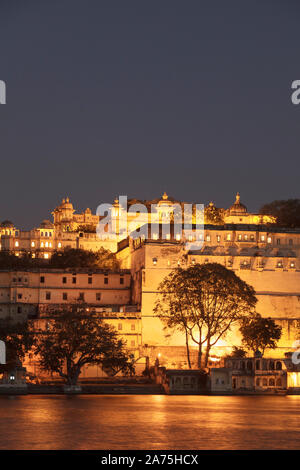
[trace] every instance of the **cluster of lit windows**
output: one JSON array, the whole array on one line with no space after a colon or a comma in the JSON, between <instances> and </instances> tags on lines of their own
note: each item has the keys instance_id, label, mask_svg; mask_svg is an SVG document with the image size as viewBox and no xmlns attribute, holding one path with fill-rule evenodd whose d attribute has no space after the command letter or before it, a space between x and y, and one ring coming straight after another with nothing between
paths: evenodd
<instances>
[{"instance_id":1,"label":"cluster of lit windows","mask_svg":"<svg viewBox=\"0 0 300 470\"><path fill-rule=\"evenodd\" d=\"M40 234L43 238L43 236L46 237L52 237L52 232L46 232L48 231L45 232L41 231Z\"/></svg>"},{"instance_id":2,"label":"cluster of lit windows","mask_svg":"<svg viewBox=\"0 0 300 470\"><path fill-rule=\"evenodd\" d=\"M41 242L40 246L43 248L43 247L47 247L52 248L52 242L45 241L47 242Z\"/></svg>"}]
</instances>

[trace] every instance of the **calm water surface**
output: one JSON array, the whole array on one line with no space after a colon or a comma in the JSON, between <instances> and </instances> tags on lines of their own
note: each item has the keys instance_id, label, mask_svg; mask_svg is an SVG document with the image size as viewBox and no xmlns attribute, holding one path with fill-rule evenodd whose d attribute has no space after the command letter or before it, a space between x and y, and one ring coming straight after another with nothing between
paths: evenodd
<instances>
[{"instance_id":1,"label":"calm water surface","mask_svg":"<svg viewBox=\"0 0 300 470\"><path fill-rule=\"evenodd\" d=\"M36 396L0 397L0 449L198 449L300 449L300 396L276 397L232 397L139 395L99 396Z\"/></svg>"}]
</instances>

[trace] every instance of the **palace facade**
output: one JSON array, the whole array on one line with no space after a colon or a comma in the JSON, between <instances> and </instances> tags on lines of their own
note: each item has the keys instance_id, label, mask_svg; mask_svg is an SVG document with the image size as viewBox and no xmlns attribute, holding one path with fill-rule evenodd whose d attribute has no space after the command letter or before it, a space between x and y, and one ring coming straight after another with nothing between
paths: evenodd
<instances>
[{"instance_id":1,"label":"palace facade","mask_svg":"<svg viewBox=\"0 0 300 470\"><path fill-rule=\"evenodd\" d=\"M117 240L100 239L94 231L100 219L89 210L77 216L68 198L53 211L54 222L44 221L39 228L28 231L21 231L12 226L2 228L11 232L1 234L1 248L19 254L26 251L34 257L49 258L54 250L70 247L88 249L95 251L103 247L115 252L122 271L115 273L87 271L33 270L21 272L7 271L0 272L0 316L38 316L46 306L77 300L85 301L90 308L102 314L116 325L123 324L123 332L130 333L126 340L137 359L149 356L152 364L158 356L161 364L175 368L186 366L185 341L181 333L175 332L166 332L160 320L154 316L153 310L160 282L177 266L187 267L197 263L217 262L225 265L255 289L258 300L257 311L263 316L273 318L284 330L276 351L266 351L265 356L282 358L291 348L298 335L300 324L300 230L281 229L272 224L273 217L249 213L237 194L235 202L229 209L223 210L223 225L204 224L200 232L201 242L197 249L190 250L187 242L192 242L199 235L193 226L187 235L176 230L177 224L171 223L168 227L161 223L161 212L170 215L174 204L182 204L164 194L161 199L150 201L129 200L127 211L132 220L131 205L141 203L147 205L156 204L158 209L155 228L149 226L149 213L139 219L143 235L134 238L130 236L124 238L120 235ZM238 330L233 330L216 344L211 353L219 357L230 352L233 346L241 344ZM118 216L121 209L117 200L113 203L114 216ZM134 320L134 329L131 325Z\"/></svg>"}]
</instances>

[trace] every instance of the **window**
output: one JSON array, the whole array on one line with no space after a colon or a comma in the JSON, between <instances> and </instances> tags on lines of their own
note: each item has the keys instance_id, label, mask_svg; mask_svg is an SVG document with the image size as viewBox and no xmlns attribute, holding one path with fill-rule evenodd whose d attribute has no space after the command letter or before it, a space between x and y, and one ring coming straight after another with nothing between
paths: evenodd
<instances>
[{"instance_id":1,"label":"window","mask_svg":"<svg viewBox=\"0 0 300 470\"><path fill-rule=\"evenodd\" d=\"M17 240L15 243L16 248L17 247L19 246L19 242Z\"/></svg>"},{"instance_id":2,"label":"window","mask_svg":"<svg viewBox=\"0 0 300 470\"><path fill-rule=\"evenodd\" d=\"M279 379L277 379L276 384L276 386L281 387L282 387L282 381L279 377Z\"/></svg>"},{"instance_id":3,"label":"window","mask_svg":"<svg viewBox=\"0 0 300 470\"><path fill-rule=\"evenodd\" d=\"M166 240L170 240L170 233L169 233L167 234L166 235Z\"/></svg>"},{"instance_id":4,"label":"window","mask_svg":"<svg viewBox=\"0 0 300 470\"><path fill-rule=\"evenodd\" d=\"M64 293L62 294L63 300L67 300L68 296L67 293Z\"/></svg>"},{"instance_id":5,"label":"window","mask_svg":"<svg viewBox=\"0 0 300 470\"><path fill-rule=\"evenodd\" d=\"M49 245L48 241L46 242L45 243L45 247L48 247Z\"/></svg>"},{"instance_id":6,"label":"window","mask_svg":"<svg viewBox=\"0 0 300 470\"><path fill-rule=\"evenodd\" d=\"M120 276L120 284L122 284L123 286L124 282L124 277L122 276Z\"/></svg>"},{"instance_id":7,"label":"window","mask_svg":"<svg viewBox=\"0 0 300 470\"><path fill-rule=\"evenodd\" d=\"M209 242L211 241L211 236L209 235L206 236L206 241Z\"/></svg>"},{"instance_id":8,"label":"window","mask_svg":"<svg viewBox=\"0 0 300 470\"><path fill-rule=\"evenodd\" d=\"M153 234L153 239L156 240L158 240L158 234L156 233Z\"/></svg>"},{"instance_id":9,"label":"window","mask_svg":"<svg viewBox=\"0 0 300 470\"><path fill-rule=\"evenodd\" d=\"M92 278L90 275L88 278L88 284L92 284Z\"/></svg>"},{"instance_id":10,"label":"window","mask_svg":"<svg viewBox=\"0 0 300 470\"><path fill-rule=\"evenodd\" d=\"M254 241L254 235L252 235L254 234L250 235L250 240L253 241Z\"/></svg>"},{"instance_id":11,"label":"window","mask_svg":"<svg viewBox=\"0 0 300 470\"><path fill-rule=\"evenodd\" d=\"M48 259L49 258L49 254L47 253L45 253L44 256L45 259Z\"/></svg>"},{"instance_id":12,"label":"window","mask_svg":"<svg viewBox=\"0 0 300 470\"><path fill-rule=\"evenodd\" d=\"M43 247L44 247L44 242L41 242L40 246Z\"/></svg>"},{"instance_id":13,"label":"window","mask_svg":"<svg viewBox=\"0 0 300 470\"><path fill-rule=\"evenodd\" d=\"M96 293L96 301L100 301L101 299L101 293Z\"/></svg>"},{"instance_id":14,"label":"window","mask_svg":"<svg viewBox=\"0 0 300 470\"><path fill-rule=\"evenodd\" d=\"M31 246L34 247L35 246L35 242L33 242L35 241L31 242Z\"/></svg>"},{"instance_id":15,"label":"window","mask_svg":"<svg viewBox=\"0 0 300 470\"><path fill-rule=\"evenodd\" d=\"M76 284L76 278L74 275L72 278L72 283L75 284Z\"/></svg>"},{"instance_id":16,"label":"window","mask_svg":"<svg viewBox=\"0 0 300 470\"><path fill-rule=\"evenodd\" d=\"M63 277L62 279L62 283L65 284L67 283L67 277Z\"/></svg>"},{"instance_id":17,"label":"window","mask_svg":"<svg viewBox=\"0 0 300 470\"><path fill-rule=\"evenodd\" d=\"M131 331L135 331L135 324L131 324Z\"/></svg>"},{"instance_id":18,"label":"window","mask_svg":"<svg viewBox=\"0 0 300 470\"><path fill-rule=\"evenodd\" d=\"M267 380L265 377L263 380L263 386L266 387L267 385Z\"/></svg>"},{"instance_id":19,"label":"window","mask_svg":"<svg viewBox=\"0 0 300 470\"><path fill-rule=\"evenodd\" d=\"M18 280L18 282L22 282L22 278L19 277Z\"/></svg>"},{"instance_id":20,"label":"window","mask_svg":"<svg viewBox=\"0 0 300 470\"><path fill-rule=\"evenodd\" d=\"M226 236L227 241L230 241L231 239L231 234L227 234L227 238Z\"/></svg>"},{"instance_id":21,"label":"window","mask_svg":"<svg viewBox=\"0 0 300 470\"><path fill-rule=\"evenodd\" d=\"M50 300L51 298L51 293L50 292L46 292L46 300Z\"/></svg>"},{"instance_id":22,"label":"window","mask_svg":"<svg viewBox=\"0 0 300 470\"><path fill-rule=\"evenodd\" d=\"M104 279L104 284L108 284L108 276L105 276Z\"/></svg>"},{"instance_id":23,"label":"window","mask_svg":"<svg viewBox=\"0 0 300 470\"><path fill-rule=\"evenodd\" d=\"M157 265L157 258L153 258L152 261L153 261L153 265Z\"/></svg>"},{"instance_id":24,"label":"window","mask_svg":"<svg viewBox=\"0 0 300 470\"><path fill-rule=\"evenodd\" d=\"M289 245L293 245L293 239L289 239Z\"/></svg>"},{"instance_id":25,"label":"window","mask_svg":"<svg viewBox=\"0 0 300 470\"><path fill-rule=\"evenodd\" d=\"M256 380L256 386L260 386L260 380L258 377Z\"/></svg>"},{"instance_id":26,"label":"window","mask_svg":"<svg viewBox=\"0 0 300 470\"><path fill-rule=\"evenodd\" d=\"M122 330L122 323L119 323L118 325L118 329L119 331Z\"/></svg>"},{"instance_id":27,"label":"window","mask_svg":"<svg viewBox=\"0 0 300 470\"><path fill-rule=\"evenodd\" d=\"M275 380L272 378L270 378L269 381L269 386L275 386Z\"/></svg>"},{"instance_id":28,"label":"window","mask_svg":"<svg viewBox=\"0 0 300 470\"><path fill-rule=\"evenodd\" d=\"M281 241L280 239L277 239L277 245L280 245Z\"/></svg>"},{"instance_id":29,"label":"window","mask_svg":"<svg viewBox=\"0 0 300 470\"><path fill-rule=\"evenodd\" d=\"M81 292L79 294L79 300L84 301L84 294L85 293Z\"/></svg>"},{"instance_id":30,"label":"window","mask_svg":"<svg viewBox=\"0 0 300 470\"><path fill-rule=\"evenodd\" d=\"M282 261L278 261L277 263L277 267L280 268L284 267L283 266L283 265Z\"/></svg>"},{"instance_id":31,"label":"window","mask_svg":"<svg viewBox=\"0 0 300 470\"><path fill-rule=\"evenodd\" d=\"M248 239L248 235L246 235L248 234L244 235L244 240L247 241Z\"/></svg>"},{"instance_id":32,"label":"window","mask_svg":"<svg viewBox=\"0 0 300 470\"><path fill-rule=\"evenodd\" d=\"M22 299L22 294L20 292L18 295L18 299Z\"/></svg>"},{"instance_id":33,"label":"window","mask_svg":"<svg viewBox=\"0 0 300 470\"><path fill-rule=\"evenodd\" d=\"M265 235L261 235L261 238L260 238L262 242L265 241Z\"/></svg>"},{"instance_id":34,"label":"window","mask_svg":"<svg viewBox=\"0 0 300 470\"><path fill-rule=\"evenodd\" d=\"M180 234L176 234L176 240L179 241L181 239L181 235Z\"/></svg>"},{"instance_id":35,"label":"window","mask_svg":"<svg viewBox=\"0 0 300 470\"><path fill-rule=\"evenodd\" d=\"M22 308L23 307L19 306L17 308L17 313L22 313Z\"/></svg>"},{"instance_id":36,"label":"window","mask_svg":"<svg viewBox=\"0 0 300 470\"><path fill-rule=\"evenodd\" d=\"M279 360L276 364L276 370L282 370L282 364Z\"/></svg>"},{"instance_id":37,"label":"window","mask_svg":"<svg viewBox=\"0 0 300 470\"><path fill-rule=\"evenodd\" d=\"M272 238L269 236L267 239L267 243L272 243Z\"/></svg>"},{"instance_id":38,"label":"window","mask_svg":"<svg viewBox=\"0 0 300 470\"><path fill-rule=\"evenodd\" d=\"M295 262L292 261L290 264L291 269L292 268L295 268Z\"/></svg>"},{"instance_id":39,"label":"window","mask_svg":"<svg viewBox=\"0 0 300 470\"><path fill-rule=\"evenodd\" d=\"M61 248L62 245L61 242L58 242L58 248Z\"/></svg>"},{"instance_id":40,"label":"window","mask_svg":"<svg viewBox=\"0 0 300 470\"><path fill-rule=\"evenodd\" d=\"M217 235L217 242L219 243L221 238L220 235Z\"/></svg>"},{"instance_id":41,"label":"window","mask_svg":"<svg viewBox=\"0 0 300 470\"><path fill-rule=\"evenodd\" d=\"M131 347L135 347L135 341L133 340L131 340Z\"/></svg>"},{"instance_id":42,"label":"window","mask_svg":"<svg viewBox=\"0 0 300 470\"><path fill-rule=\"evenodd\" d=\"M46 277L42 276L40 278L40 283L44 283L45 282L45 278Z\"/></svg>"},{"instance_id":43,"label":"window","mask_svg":"<svg viewBox=\"0 0 300 470\"><path fill-rule=\"evenodd\" d=\"M242 235L240 233L238 236L238 240L241 241L242 239Z\"/></svg>"}]
</instances>

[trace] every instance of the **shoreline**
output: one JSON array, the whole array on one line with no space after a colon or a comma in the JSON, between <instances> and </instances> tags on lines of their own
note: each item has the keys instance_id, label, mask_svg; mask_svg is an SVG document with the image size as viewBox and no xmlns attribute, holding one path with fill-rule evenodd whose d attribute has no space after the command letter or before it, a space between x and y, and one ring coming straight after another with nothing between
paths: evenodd
<instances>
[{"instance_id":1,"label":"shoreline","mask_svg":"<svg viewBox=\"0 0 300 470\"><path fill-rule=\"evenodd\" d=\"M135 384L118 384L103 385L105 384L81 385L81 391L71 391L65 392L63 384L57 385L30 385L23 387L12 386L10 387L0 388L0 396L29 395L107 395L151 395L188 396L190 395L199 396L270 396L274 397L279 396L283 396L300 395L300 393L287 390L279 391L281 392L269 390L271 391L260 392L248 390L235 392L218 392L204 391L201 393L194 393L189 391L185 391L174 393L167 393L162 386L155 384L143 384L139 385Z\"/></svg>"}]
</instances>

